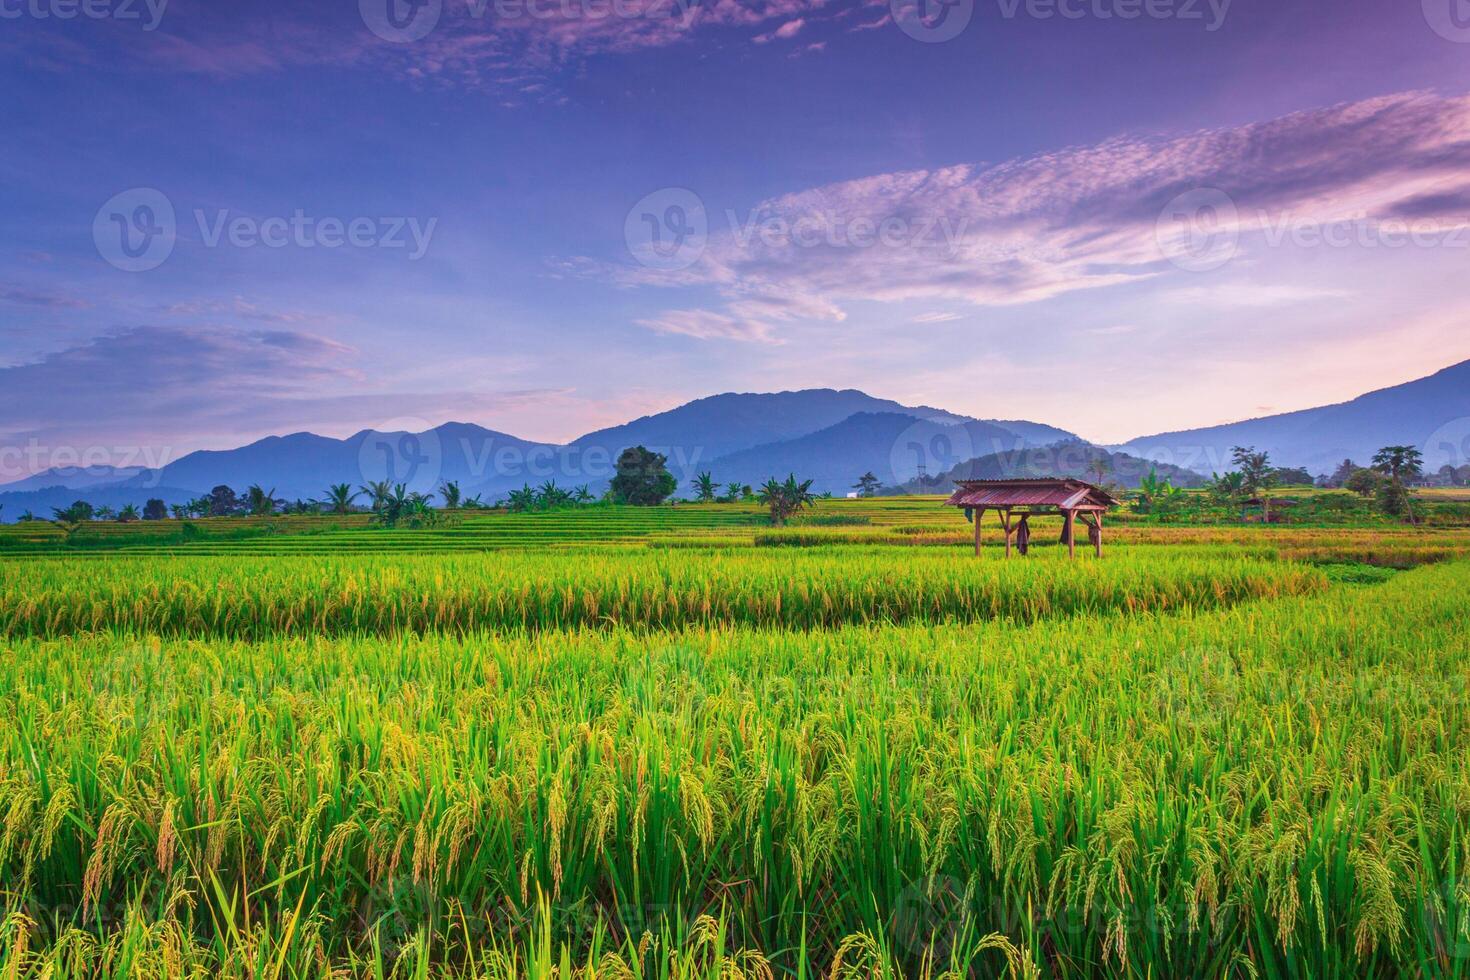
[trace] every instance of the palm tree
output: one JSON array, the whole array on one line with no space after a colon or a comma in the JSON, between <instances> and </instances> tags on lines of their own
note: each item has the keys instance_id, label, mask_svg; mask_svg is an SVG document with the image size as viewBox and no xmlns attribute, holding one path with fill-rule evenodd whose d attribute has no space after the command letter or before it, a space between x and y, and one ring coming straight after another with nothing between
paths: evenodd
<instances>
[{"instance_id":1,"label":"palm tree","mask_svg":"<svg viewBox=\"0 0 1470 980\"><path fill-rule=\"evenodd\" d=\"M1416 517L1412 508L1412 498L1405 486L1405 480L1422 475L1422 453L1414 446L1396 445L1382 448L1374 456L1372 462L1373 468L1389 477L1389 482L1383 492L1384 509L1390 513L1404 512L1411 524L1416 523Z\"/></svg>"},{"instance_id":2,"label":"palm tree","mask_svg":"<svg viewBox=\"0 0 1470 980\"><path fill-rule=\"evenodd\" d=\"M1240 498L1243 492L1244 482L1244 476L1238 471L1231 471L1222 475L1218 474L1212 474L1212 479L1207 483L1206 488L1211 495L1222 504L1231 504Z\"/></svg>"},{"instance_id":3,"label":"palm tree","mask_svg":"<svg viewBox=\"0 0 1470 980\"><path fill-rule=\"evenodd\" d=\"M347 514L351 512L353 502L362 492L353 492L349 483L332 484L328 489L325 502L333 514Z\"/></svg>"},{"instance_id":4,"label":"palm tree","mask_svg":"<svg viewBox=\"0 0 1470 980\"><path fill-rule=\"evenodd\" d=\"M743 494L749 496L744 492L750 489L737 482L733 482L726 485L727 495L725 499L729 502L736 502L742 499Z\"/></svg>"},{"instance_id":5,"label":"palm tree","mask_svg":"<svg viewBox=\"0 0 1470 980\"><path fill-rule=\"evenodd\" d=\"M259 484L253 484L246 490L245 505L248 513L252 516L264 516L272 514L280 502L274 495L274 487L269 491L264 490Z\"/></svg>"},{"instance_id":6,"label":"palm tree","mask_svg":"<svg viewBox=\"0 0 1470 980\"><path fill-rule=\"evenodd\" d=\"M554 481L548 480L539 487L536 492L536 505L543 509L552 509L571 503L573 499L572 494L558 486Z\"/></svg>"},{"instance_id":7,"label":"palm tree","mask_svg":"<svg viewBox=\"0 0 1470 980\"><path fill-rule=\"evenodd\" d=\"M761 488L756 498L770 509L772 524L782 525L792 516L804 508L814 504L816 499L810 490L814 481L810 479L799 483L792 473L784 483L777 481L773 476Z\"/></svg>"},{"instance_id":8,"label":"palm tree","mask_svg":"<svg viewBox=\"0 0 1470 980\"><path fill-rule=\"evenodd\" d=\"M584 484L578 486L573 493L573 501L580 505L590 503L595 499L590 492L588 485Z\"/></svg>"},{"instance_id":9,"label":"palm tree","mask_svg":"<svg viewBox=\"0 0 1470 980\"><path fill-rule=\"evenodd\" d=\"M140 515L138 509L135 505L130 503L122 508L117 517L118 522L127 523L136 521L140 519Z\"/></svg>"},{"instance_id":10,"label":"palm tree","mask_svg":"<svg viewBox=\"0 0 1470 980\"><path fill-rule=\"evenodd\" d=\"M111 507L105 505L96 509L93 515L95 520L105 522L111 521L116 518L117 512Z\"/></svg>"},{"instance_id":11,"label":"palm tree","mask_svg":"<svg viewBox=\"0 0 1470 980\"><path fill-rule=\"evenodd\" d=\"M381 511L386 505L390 498L392 491L392 486L388 480L370 482L360 487L360 492L370 499L370 509L376 513Z\"/></svg>"},{"instance_id":12,"label":"palm tree","mask_svg":"<svg viewBox=\"0 0 1470 980\"><path fill-rule=\"evenodd\" d=\"M696 499L700 502L710 502L714 500L717 494L718 486L709 472L701 472L696 477L693 484L696 492Z\"/></svg>"},{"instance_id":13,"label":"palm tree","mask_svg":"<svg viewBox=\"0 0 1470 980\"><path fill-rule=\"evenodd\" d=\"M1242 478L1241 491L1261 500L1263 513L1263 523L1270 524L1270 506L1268 492L1276 482L1268 453L1255 451L1254 447L1245 447L1237 446L1232 449L1232 460L1238 468Z\"/></svg>"},{"instance_id":14,"label":"palm tree","mask_svg":"<svg viewBox=\"0 0 1470 980\"><path fill-rule=\"evenodd\" d=\"M460 487L457 481L445 481L440 488L440 493L445 499L445 509L450 510L460 509L462 502L462 495Z\"/></svg>"},{"instance_id":15,"label":"palm tree","mask_svg":"<svg viewBox=\"0 0 1470 980\"><path fill-rule=\"evenodd\" d=\"M508 495L506 503L507 509L513 512L523 512L531 510L536 506L537 500L536 491L527 483L521 489L511 491Z\"/></svg>"}]
</instances>

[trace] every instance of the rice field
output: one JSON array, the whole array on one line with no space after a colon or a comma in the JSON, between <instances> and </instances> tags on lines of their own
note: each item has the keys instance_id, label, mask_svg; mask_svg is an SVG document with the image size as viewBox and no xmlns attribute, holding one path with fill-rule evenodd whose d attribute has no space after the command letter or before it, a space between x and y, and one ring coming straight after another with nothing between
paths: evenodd
<instances>
[{"instance_id":1,"label":"rice field","mask_svg":"<svg viewBox=\"0 0 1470 980\"><path fill-rule=\"evenodd\" d=\"M1117 527L1105 559L1069 562L1047 533L1027 560L975 559L953 513L863 502L865 522L766 530L733 507L712 524L701 507L616 515L601 539L588 515L485 515L430 535L485 539L459 548L370 546L395 532L350 526L221 540L252 545L224 553L156 542L109 549L13 548L0 561L0 977L836 978L841 977L1470 977L1470 537L1453 530ZM255 549L290 537L310 542L299 551Z\"/></svg>"}]
</instances>

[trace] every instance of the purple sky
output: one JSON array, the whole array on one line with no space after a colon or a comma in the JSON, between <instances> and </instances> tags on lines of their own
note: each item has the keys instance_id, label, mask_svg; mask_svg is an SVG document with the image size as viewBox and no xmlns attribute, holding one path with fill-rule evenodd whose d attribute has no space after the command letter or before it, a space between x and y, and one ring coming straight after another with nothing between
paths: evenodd
<instances>
[{"instance_id":1,"label":"purple sky","mask_svg":"<svg viewBox=\"0 0 1470 980\"><path fill-rule=\"evenodd\" d=\"M561 439L719 391L839 386L984 417L1034 418L1104 441L1338 401L1470 358L1470 25L1461 0L950 0L893 1L467 0L386 1L0 0L0 205L0 474L0 480L55 463L57 454L138 448L152 461L301 428L331 434L459 419L537 439Z\"/></svg>"}]
</instances>

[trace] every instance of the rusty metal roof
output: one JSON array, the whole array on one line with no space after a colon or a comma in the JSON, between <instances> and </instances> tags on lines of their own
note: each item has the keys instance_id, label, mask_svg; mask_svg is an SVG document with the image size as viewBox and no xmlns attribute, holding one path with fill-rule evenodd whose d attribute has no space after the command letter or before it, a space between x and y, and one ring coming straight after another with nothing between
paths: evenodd
<instances>
[{"instance_id":1,"label":"rusty metal roof","mask_svg":"<svg viewBox=\"0 0 1470 980\"><path fill-rule=\"evenodd\" d=\"M1080 507L1111 507L1118 503L1111 495L1092 485L1079 480L1067 479L1020 479L1016 480L969 480L957 481L958 487L946 503L951 506L971 508L995 508L1048 506L1068 509Z\"/></svg>"}]
</instances>

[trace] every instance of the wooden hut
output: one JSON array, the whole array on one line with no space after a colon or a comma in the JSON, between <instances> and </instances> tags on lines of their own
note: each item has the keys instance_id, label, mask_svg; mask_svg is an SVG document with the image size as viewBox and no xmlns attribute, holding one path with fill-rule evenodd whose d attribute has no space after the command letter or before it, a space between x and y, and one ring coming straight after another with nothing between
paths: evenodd
<instances>
[{"instance_id":1,"label":"wooden hut","mask_svg":"<svg viewBox=\"0 0 1470 980\"><path fill-rule=\"evenodd\" d=\"M1067 545L1070 558L1076 555L1076 525L1079 517L1088 530L1088 536L1097 557L1102 557L1103 515L1119 501L1096 486L1074 479L1039 478L1007 480L961 480L946 505L964 509L974 526L975 555L981 555L981 518L986 510L998 510L1005 535L1005 556L1011 557L1013 537L1017 539L1017 546L1023 555L1029 546L1029 516L1040 513L1060 513L1064 519L1063 542Z\"/></svg>"}]
</instances>

